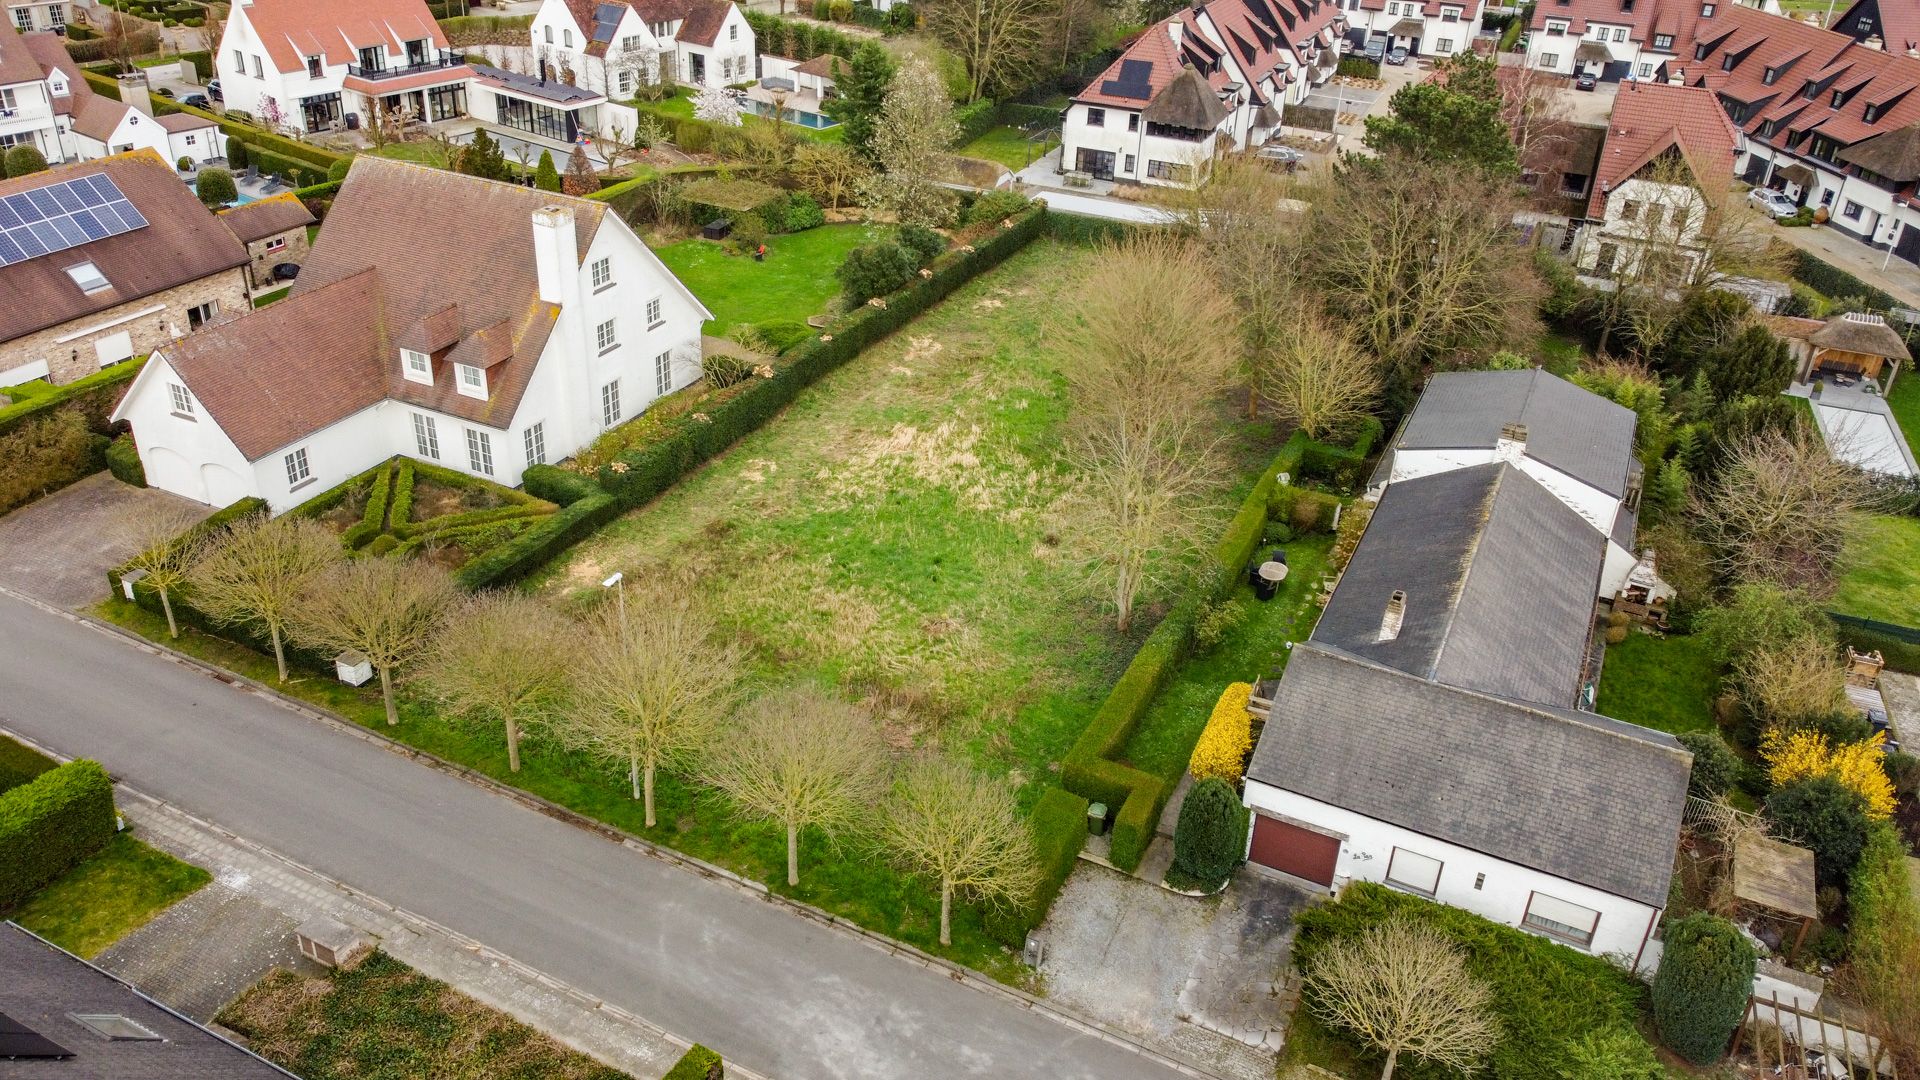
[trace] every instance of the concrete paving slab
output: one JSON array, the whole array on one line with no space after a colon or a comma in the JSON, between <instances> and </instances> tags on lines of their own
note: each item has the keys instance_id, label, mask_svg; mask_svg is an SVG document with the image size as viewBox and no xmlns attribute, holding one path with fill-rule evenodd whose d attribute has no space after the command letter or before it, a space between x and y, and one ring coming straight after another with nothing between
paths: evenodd
<instances>
[{"instance_id":1,"label":"concrete paving slab","mask_svg":"<svg viewBox=\"0 0 1920 1080\"><path fill-rule=\"evenodd\" d=\"M42 601L70 609L103 600L107 593L106 571L133 555L138 545L130 539L129 519L144 510L172 507L211 513L213 509L156 489L133 487L102 471L0 517L0 584Z\"/></svg>"},{"instance_id":2,"label":"concrete paving slab","mask_svg":"<svg viewBox=\"0 0 1920 1080\"><path fill-rule=\"evenodd\" d=\"M95 962L169 1006L203 1023L274 967L284 967L307 975L323 975L323 968L300 955L294 940L295 919L238 890L246 883L230 871L103 952Z\"/></svg>"}]
</instances>

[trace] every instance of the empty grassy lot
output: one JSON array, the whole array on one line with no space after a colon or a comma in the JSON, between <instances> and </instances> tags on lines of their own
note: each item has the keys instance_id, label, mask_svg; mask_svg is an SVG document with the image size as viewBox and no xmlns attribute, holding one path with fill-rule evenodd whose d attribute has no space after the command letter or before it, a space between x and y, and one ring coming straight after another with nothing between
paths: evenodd
<instances>
[{"instance_id":1,"label":"empty grassy lot","mask_svg":"<svg viewBox=\"0 0 1920 1080\"><path fill-rule=\"evenodd\" d=\"M1867 518L1862 534L1857 538L1848 555L1848 571L1842 578L1832 605L1832 611L1904 626L1920 626L1920 519L1902 516L1878 515Z\"/></svg>"},{"instance_id":2,"label":"empty grassy lot","mask_svg":"<svg viewBox=\"0 0 1920 1080\"><path fill-rule=\"evenodd\" d=\"M694 238L656 247L655 252L715 316L705 325L705 333L722 334L738 324L804 320L825 311L841 290L835 273L851 249L869 240L871 231L863 224L823 225L803 232L767 238L767 259L760 263L745 255L729 255L720 243Z\"/></svg>"},{"instance_id":3,"label":"empty grassy lot","mask_svg":"<svg viewBox=\"0 0 1920 1080\"><path fill-rule=\"evenodd\" d=\"M999 126L988 130L978 137L954 152L959 155L997 162L1017 173L1047 151L1058 140L1054 137L1042 142L1029 141L1026 132L1016 127Z\"/></svg>"}]
</instances>

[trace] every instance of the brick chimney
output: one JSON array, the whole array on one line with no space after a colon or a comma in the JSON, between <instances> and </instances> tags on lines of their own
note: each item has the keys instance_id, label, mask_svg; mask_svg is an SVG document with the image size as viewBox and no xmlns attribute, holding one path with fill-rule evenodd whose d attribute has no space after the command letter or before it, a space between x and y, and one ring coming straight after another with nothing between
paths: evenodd
<instances>
[{"instance_id":1,"label":"brick chimney","mask_svg":"<svg viewBox=\"0 0 1920 1080\"><path fill-rule=\"evenodd\" d=\"M1511 423L1503 426L1494 451L1494 459L1518 466L1526 454L1527 429L1524 424Z\"/></svg>"}]
</instances>

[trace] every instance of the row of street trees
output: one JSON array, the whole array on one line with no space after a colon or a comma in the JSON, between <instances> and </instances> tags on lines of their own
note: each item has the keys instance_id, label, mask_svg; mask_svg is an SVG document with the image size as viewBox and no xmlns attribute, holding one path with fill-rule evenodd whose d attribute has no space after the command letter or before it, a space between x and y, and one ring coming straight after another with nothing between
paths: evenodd
<instances>
[{"instance_id":1,"label":"row of street trees","mask_svg":"<svg viewBox=\"0 0 1920 1080\"><path fill-rule=\"evenodd\" d=\"M656 778L666 769L724 791L739 814L785 830L788 885L799 884L802 839L811 831L836 842L861 841L939 890L941 942L951 944L951 904L956 894L986 902L1016 901L1037 887L1038 871L1028 830L1018 815L1010 786L952 757L930 752L895 760L870 713L815 685L790 686L755 695L741 678L744 658L685 584L666 583L578 622L537 597L518 593L461 594L446 574L427 560L346 556L334 532L312 519L254 516L212 533L193 531L191 514L159 513L140 520L142 552L131 563L159 593L171 633L178 635L173 599L182 594L216 623L255 630L270 641L282 682L288 678L287 642L326 654L350 650L364 655L378 677L387 723L398 724L397 677L407 671L450 722L500 731L513 773L521 770L523 742L531 735L620 768L649 828L656 827Z\"/></svg>"}]
</instances>

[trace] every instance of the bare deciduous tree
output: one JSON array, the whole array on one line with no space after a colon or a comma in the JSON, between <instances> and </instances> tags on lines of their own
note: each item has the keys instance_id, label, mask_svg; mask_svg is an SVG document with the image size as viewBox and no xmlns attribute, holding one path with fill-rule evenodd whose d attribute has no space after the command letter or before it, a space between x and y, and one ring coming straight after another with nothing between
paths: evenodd
<instances>
[{"instance_id":1,"label":"bare deciduous tree","mask_svg":"<svg viewBox=\"0 0 1920 1080\"><path fill-rule=\"evenodd\" d=\"M421 682L455 715L503 725L511 771L520 771L520 737L531 726L545 721L560 712L569 684L568 667L577 637L574 625L538 598L516 593L486 593L466 600L426 652L420 673Z\"/></svg>"},{"instance_id":2,"label":"bare deciduous tree","mask_svg":"<svg viewBox=\"0 0 1920 1080\"><path fill-rule=\"evenodd\" d=\"M812 686L798 686L750 704L731 730L718 739L703 763L702 774L706 781L726 792L747 814L783 825L786 831L788 885L798 885L800 831L814 827L834 838L857 829L886 792L886 750L873 719L863 711Z\"/></svg>"},{"instance_id":3,"label":"bare deciduous tree","mask_svg":"<svg viewBox=\"0 0 1920 1080\"><path fill-rule=\"evenodd\" d=\"M1833 715L1845 707L1845 669L1831 642L1812 634L1777 643L1770 643L1744 653L1734 662L1734 682L1751 708L1768 723L1794 723Z\"/></svg>"},{"instance_id":4,"label":"bare deciduous tree","mask_svg":"<svg viewBox=\"0 0 1920 1080\"><path fill-rule=\"evenodd\" d=\"M273 648L280 682L288 679L284 644L294 611L320 574L345 558L339 538L319 522L301 518L260 516L236 522L196 567L190 578L198 608L222 624L257 623L266 629Z\"/></svg>"},{"instance_id":5,"label":"bare deciduous tree","mask_svg":"<svg viewBox=\"0 0 1920 1080\"><path fill-rule=\"evenodd\" d=\"M936 226L945 224L951 213L953 195L940 184L950 170L950 148L959 134L947 93L937 73L923 57L914 56L900 66L887 91L875 129L872 151L885 172L870 175L861 184L864 204L875 210L895 212L902 223Z\"/></svg>"},{"instance_id":6,"label":"bare deciduous tree","mask_svg":"<svg viewBox=\"0 0 1920 1080\"><path fill-rule=\"evenodd\" d=\"M1310 1008L1327 1022L1351 1033L1387 1055L1381 1080L1390 1080L1402 1053L1465 1073L1471 1072L1499 1040L1499 1027L1491 1012L1491 990L1467 970L1462 952L1439 931L1404 917L1396 917L1351 940L1328 944L1304 974Z\"/></svg>"},{"instance_id":7,"label":"bare deciduous tree","mask_svg":"<svg viewBox=\"0 0 1920 1080\"><path fill-rule=\"evenodd\" d=\"M1237 339L1219 331L1236 318L1231 298L1216 287L1209 261L1196 246L1177 236L1147 234L1102 249L1071 293L1076 299L1055 328L1072 405L1065 454L1077 473L1077 490L1066 503L1074 545L1089 565L1091 581L1114 603L1119 630L1127 631L1138 594L1178 567L1172 550L1191 539L1190 517L1215 478L1208 460L1215 442L1208 423L1208 404L1225 386L1235 360Z\"/></svg>"},{"instance_id":8,"label":"bare deciduous tree","mask_svg":"<svg viewBox=\"0 0 1920 1080\"><path fill-rule=\"evenodd\" d=\"M1365 352L1346 328L1311 310L1302 310L1272 337L1269 360L1262 366L1261 394L1281 416L1315 438L1347 430L1367 416L1377 401L1382 385L1376 359Z\"/></svg>"},{"instance_id":9,"label":"bare deciduous tree","mask_svg":"<svg viewBox=\"0 0 1920 1080\"><path fill-rule=\"evenodd\" d=\"M923 6L927 26L942 43L959 55L967 68L970 102L1014 84L1026 85L1026 77L1046 63L1049 28L1058 25L1057 0L931 0Z\"/></svg>"},{"instance_id":10,"label":"bare deciduous tree","mask_svg":"<svg viewBox=\"0 0 1920 1080\"><path fill-rule=\"evenodd\" d=\"M205 549L207 537L194 527L203 515L186 506L168 503L143 508L130 514L123 526L127 536L139 549L125 564L129 570L145 571L144 582L159 594L171 638L179 637L177 622L171 601L173 591L183 585Z\"/></svg>"},{"instance_id":11,"label":"bare deciduous tree","mask_svg":"<svg viewBox=\"0 0 1920 1080\"><path fill-rule=\"evenodd\" d=\"M1015 903L1030 895L1040 882L1040 873L1029 830L1016 811L1012 789L1002 780L982 775L961 761L930 755L913 761L897 781L883 818L881 845L905 871L936 881L941 899L939 942L951 945L951 901L956 892L989 903Z\"/></svg>"},{"instance_id":12,"label":"bare deciduous tree","mask_svg":"<svg viewBox=\"0 0 1920 1080\"><path fill-rule=\"evenodd\" d=\"M378 676L388 725L398 724L392 676L395 670L419 657L433 639L446 614L458 599L458 591L447 574L427 561L383 557L365 557L336 564L321 574L296 606L291 624L294 639L314 647L355 651L365 657Z\"/></svg>"},{"instance_id":13,"label":"bare deciduous tree","mask_svg":"<svg viewBox=\"0 0 1920 1080\"><path fill-rule=\"evenodd\" d=\"M574 691L568 710L554 721L556 730L564 743L627 765L633 798L644 799L645 825L655 826L654 783L657 768L687 766L710 744L732 708L735 690L736 649L717 640L714 623L683 589L662 588L628 602L624 621L616 610L603 610L589 632L574 678Z\"/></svg>"},{"instance_id":14,"label":"bare deciduous tree","mask_svg":"<svg viewBox=\"0 0 1920 1080\"><path fill-rule=\"evenodd\" d=\"M872 171L852 150L842 145L807 141L797 147L793 158L793 178L814 198L836 210L855 198L860 186Z\"/></svg>"},{"instance_id":15,"label":"bare deciduous tree","mask_svg":"<svg viewBox=\"0 0 1920 1080\"><path fill-rule=\"evenodd\" d=\"M1854 466L1835 460L1819 436L1804 431L1790 436L1769 431L1735 446L1725 467L1698 487L1694 499L1695 535L1711 549L1718 570L1735 582L1772 582L1819 597L1830 594L1849 541L1857 534L1862 514L1876 502L1872 478Z\"/></svg>"}]
</instances>

